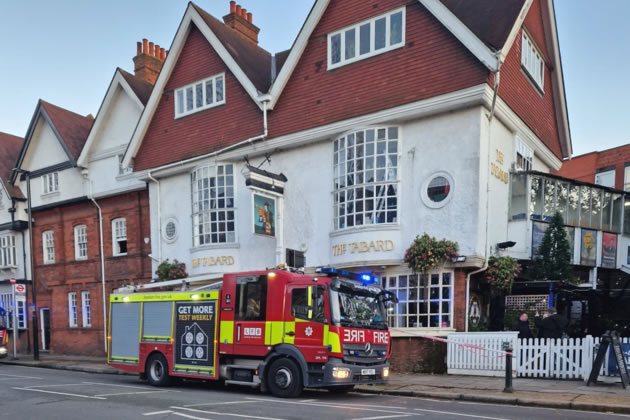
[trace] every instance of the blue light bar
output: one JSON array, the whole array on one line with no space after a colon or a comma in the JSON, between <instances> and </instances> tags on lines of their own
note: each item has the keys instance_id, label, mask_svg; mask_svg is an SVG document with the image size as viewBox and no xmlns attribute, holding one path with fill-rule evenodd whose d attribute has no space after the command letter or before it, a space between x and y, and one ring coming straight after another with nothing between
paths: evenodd
<instances>
[{"instance_id":1,"label":"blue light bar","mask_svg":"<svg viewBox=\"0 0 630 420\"><path fill-rule=\"evenodd\" d=\"M340 270L336 268L330 267L321 267L316 269L316 273L324 274L335 275L359 281L364 284L370 284L379 283L379 278L370 274L365 273L361 274L354 273L344 270Z\"/></svg>"}]
</instances>

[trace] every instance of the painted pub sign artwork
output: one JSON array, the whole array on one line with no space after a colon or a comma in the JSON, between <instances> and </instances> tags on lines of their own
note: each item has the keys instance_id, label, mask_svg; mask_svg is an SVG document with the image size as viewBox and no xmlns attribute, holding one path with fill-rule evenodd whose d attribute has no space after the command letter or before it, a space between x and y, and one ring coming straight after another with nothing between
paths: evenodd
<instances>
[{"instance_id":1,"label":"painted pub sign artwork","mask_svg":"<svg viewBox=\"0 0 630 420\"><path fill-rule=\"evenodd\" d=\"M276 211L274 198L269 197L258 194L254 194L254 233L267 236L275 236L275 217Z\"/></svg>"}]
</instances>

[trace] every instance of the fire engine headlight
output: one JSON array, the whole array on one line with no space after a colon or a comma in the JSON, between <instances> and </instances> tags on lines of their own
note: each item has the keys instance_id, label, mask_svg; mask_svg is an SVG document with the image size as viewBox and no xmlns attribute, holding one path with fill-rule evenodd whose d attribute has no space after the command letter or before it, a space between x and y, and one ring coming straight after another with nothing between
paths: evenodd
<instances>
[{"instance_id":1,"label":"fire engine headlight","mask_svg":"<svg viewBox=\"0 0 630 420\"><path fill-rule=\"evenodd\" d=\"M0 346L0 355L4 355L7 354L8 351L6 347L2 346L1 348Z\"/></svg>"},{"instance_id":2,"label":"fire engine headlight","mask_svg":"<svg viewBox=\"0 0 630 420\"><path fill-rule=\"evenodd\" d=\"M389 377L389 369L390 368L387 367L383 368L382 373L382 377L385 378Z\"/></svg>"},{"instance_id":3,"label":"fire engine headlight","mask_svg":"<svg viewBox=\"0 0 630 420\"><path fill-rule=\"evenodd\" d=\"M346 368L338 367L334 367L332 373L333 377L339 379L345 379L349 377L350 377L350 369Z\"/></svg>"}]
</instances>

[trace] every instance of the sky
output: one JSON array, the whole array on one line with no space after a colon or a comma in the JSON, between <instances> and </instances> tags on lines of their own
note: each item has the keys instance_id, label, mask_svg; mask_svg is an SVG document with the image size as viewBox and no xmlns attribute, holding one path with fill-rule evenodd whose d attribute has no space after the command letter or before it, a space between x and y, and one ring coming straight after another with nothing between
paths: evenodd
<instances>
[{"instance_id":1,"label":"sky","mask_svg":"<svg viewBox=\"0 0 630 420\"><path fill-rule=\"evenodd\" d=\"M39 98L79 113L96 115L117 66L133 72L132 59L136 52L136 42L145 37L168 50L187 5L187 0L54 0L20 0L16 1L0 1L0 131L24 137ZM630 132L628 128L630 88L630 26L627 22L630 12L630 0L555 0L556 12L574 154L578 155L595 150L603 150L630 142ZM259 40L262 47L273 53L290 48L313 4L313 0L239 0L253 15L254 24L261 28ZM196 4L218 18L229 12L229 0L196 0Z\"/></svg>"}]
</instances>

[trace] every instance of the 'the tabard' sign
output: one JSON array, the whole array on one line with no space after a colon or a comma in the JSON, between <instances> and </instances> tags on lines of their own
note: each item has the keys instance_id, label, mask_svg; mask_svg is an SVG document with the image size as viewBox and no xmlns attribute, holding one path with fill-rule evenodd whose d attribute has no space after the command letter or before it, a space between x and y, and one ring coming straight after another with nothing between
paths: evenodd
<instances>
[{"instance_id":1,"label":"'the tabard' sign","mask_svg":"<svg viewBox=\"0 0 630 420\"><path fill-rule=\"evenodd\" d=\"M392 252L395 248L395 243L391 240L377 240L373 241L365 241L336 244L332 246L332 252L333 256L340 256L348 253L352 254L374 252Z\"/></svg>"}]
</instances>

